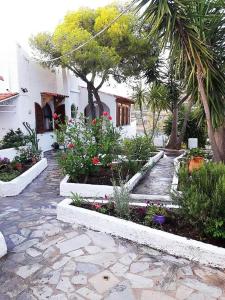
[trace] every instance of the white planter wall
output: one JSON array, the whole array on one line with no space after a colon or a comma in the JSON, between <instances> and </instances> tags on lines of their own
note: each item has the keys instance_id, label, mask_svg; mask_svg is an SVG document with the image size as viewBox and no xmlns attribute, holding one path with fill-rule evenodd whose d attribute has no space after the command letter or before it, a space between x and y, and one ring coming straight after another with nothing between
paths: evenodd
<instances>
[{"instance_id":1,"label":"white planter wall","mask_svg":"<svg viewBox=\"0 0 225 300\"><path fill-rule=\"evenodd\" d=\"M0 181L0 196L3 197L10 196L14 196L20 194L23 190L25 188L44 170L47 166L47 160L46 158L42 158L41 160L25 172L16 178L8 182L6 182Z\"/></svg>"},{"instance_id":2,"label":"white planter wall","mask_svg":"<svg viewBox=\"0 0 225 300\"><path fill-rule=\"evenodd\" d=\"M88 228L110 234L133 241L170 254L176 256L188 259L205 265L222 268L225 268L225 249L179 236L151 228L128 221L106 215L93 211L77 207L71 205L72 199L65 199L57 205L57 219L61 221L84 226Z\"/></svg>"},{"instance_id":3,"label":"white planter wall","mask_svg":"<svg viewBox=\"0 0 225 300\"><path fill-rule=\"evenodd\" d=\"M7 248L6 243L4 237L0 231L0 258L4 256L7 252Z\"/></svg>"},{"instance_id":4,"label":"white planter wall","mask_svg":"<svg viewBox=\"0 0 225 300\"><path fill-rule=\"evenodd\" d=\"M0 150L0 158L8 158L11 162L14 159L17 154L18 150L17 150L14 148L6 148L8 149L4 149Z\"/></svg>"}]
</instances>

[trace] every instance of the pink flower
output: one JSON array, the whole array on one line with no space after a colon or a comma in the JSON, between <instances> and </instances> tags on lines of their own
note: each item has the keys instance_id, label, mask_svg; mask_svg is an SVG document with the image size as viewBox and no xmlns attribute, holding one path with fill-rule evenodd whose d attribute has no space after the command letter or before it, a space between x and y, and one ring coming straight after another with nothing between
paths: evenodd
<instances>
[{"instance_id":1,"label":"pink flower","mask_svg":"<svg viewBox=\"0 0 225 300\"><path fill-rule=\"evenodd\" d=\"M67 146L68 149L72 149L76 146L72 143L69 143Z\"/></svg>"},{"instance_id":2,"label":"pink flower","mask_svg":"<svg viewBox=\"0 0 225 300\"><path fill-rule=\"evenodd\" d=\"M110 115L108 118L111 122L112 118Z\"/></svg>"},{"instance_id":3,"label":"pink flower","mask_svg":"<svg viewBox=\"0 0 225 300\"><path fill-rule=\"evenodd\" d=\"M100 209L101 207L101 205L100 204L96 204L94 205L95 209Z\"/></svg>"},{"instance_id":4,"label":"pink flower","mask_svg":"<svg viewBox=\"0 0 225 300\"><path fill-rule=\"evenodd\" d=\"M104 113L103 111L103 116L108 116L109 114L109 113L105 111Z\"/></svg>"},{"instance_id":5,"label":"pink flower","mask_svg":"<svg viewBox=\"0 0 225 300\"><path fill-rule=\"evenodd\" d=\"M100 162L99 158L97 157L93 157L92 160L92 164L95 165L99 164Z\"/></svg>"},{"instance_id":6,"label":"pink flower","mask_svg":"<svg viewBox=\"0 0 225 300\"><path fill-rule=\"evenodd\" d=\"M58 114L54 113L53 115L53 119L56 120L60 119L59 118Z\"/></svg>"}]
</instances>

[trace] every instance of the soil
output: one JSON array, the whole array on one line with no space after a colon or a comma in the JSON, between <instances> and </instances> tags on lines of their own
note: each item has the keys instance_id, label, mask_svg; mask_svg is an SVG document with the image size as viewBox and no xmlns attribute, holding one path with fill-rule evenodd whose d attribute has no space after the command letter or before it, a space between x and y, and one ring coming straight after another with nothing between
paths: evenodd
<instances>
[{"instance_id":1,"label":"soil","mask_svg":"<svg viewBox=\"0 0 225 300\"><path fill-rule=\"evenodd\" d=\"M127 164L123 164L120 168L107 168L99 167L98 171L88 176L84 175L79 175L79 179L78 180L70 179L69 182L72 183L81 183L97 185L107 185L112 186L114 180L118 185L121 180L126 182L132 178L141 168L145 165L146 161L138 161L136 165L135 166L131 166Z\"/></svg>"},{"instance_id":2,"label":"soil","mask_svg":"<svg viewBox=\"0 0 225 300\"><path fill-rule=\"evenodd\" d=\"M149 227L157 229L191 239L192 239L217 246L225 248L225 239L218 239L207 236L202 232L201 232L199 228L195 227L183 219L183 218L173 211L169 210L166 218L166 222L162 225L154 224L154 221ZM113 202L109 204L89 203L85 203L81 202L80 205L72 204L72 205L81 207L87 209L96 211L100 213L103 213L108 215L117 217L115 209ZM145 219L147 207L138 207L132 206L134 207L130 207L130 214L129 218L124 218L124 219L143 225L147 226L145 223Z\"/></svg>"}]
</instances>

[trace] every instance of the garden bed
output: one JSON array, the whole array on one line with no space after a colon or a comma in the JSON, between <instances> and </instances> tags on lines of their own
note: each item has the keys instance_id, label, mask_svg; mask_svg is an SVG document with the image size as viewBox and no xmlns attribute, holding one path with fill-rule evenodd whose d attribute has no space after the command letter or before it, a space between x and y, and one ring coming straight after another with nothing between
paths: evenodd
<instances>
[{"instance_id":1,"label":"garden bed","mask_svg":"<svg viewBox=\"0 0 225 300\"><path fill-rule=\"evenodd\" d=\"M60 186L60 196L71 196L71 193L76 193L83 197L89 197L93 198L97 197L104 198L106 194L109 196L113 194L112 176L101 176L101 172L97 177L89 179L88 183L74 183L70 182L70 179L68 175L61 181ZM132 177L127 181L126 186L130 192L145 175L148 170L152 168L164 154L163 150L149 159L147 163L142 167L140 171L135 174L131 173Z\"/></svg>"},{"instance_id":2,"label":"garden bed","mask_svg":"<svg viewBox=\"0 0 225 300\"><path fill-rule=\"evenodd\" d=\"M191 230L191 226L185 226L180 219L175 220L174 223L164 225L159 229L164 229L165 231L152 228L136 223L139 219L139 223L142 223L141 214L143 207L137 207L133 206L131 210L131 217L135 222L128 221L120 218L114 217L114 211L112 207L107 211L110 215L104 214L93 210L93 204L85 204L86 208L72 206L72 199L66 199L57 205L57 219L62 221L84 226L91 229L101 231L145 245L149 246L155 249L163 251L173 255L189 259L203 264L221 268L225 268L225 248L220 247L194 240L190 238L192 234L197 238L196 234ZM172 234L171 231L178 234L184 235L188 234L186 238L178 235ZM105 204L100 207L104 208ZM170 233L166 232L167 229ZM106 213L106 209L103 211Z\"/></svg>"},{"instance_id":3,"label":"garden bed","mask_svg":"<svg viewBox=\"0 0 225 300\"><path fill-rule=\"evenodd\" d=\"M26 165L23 173L22 174L18 171L17 175L20 175L18 176L12 180L8 181L0 181L0 195L1 197L10 196L14 196L20 194L24 188L32 182L47 166L47 159L43 157L40 161L33 165ZM16 176L16 172L14 175Z\"/></svg>"}]
</instances>

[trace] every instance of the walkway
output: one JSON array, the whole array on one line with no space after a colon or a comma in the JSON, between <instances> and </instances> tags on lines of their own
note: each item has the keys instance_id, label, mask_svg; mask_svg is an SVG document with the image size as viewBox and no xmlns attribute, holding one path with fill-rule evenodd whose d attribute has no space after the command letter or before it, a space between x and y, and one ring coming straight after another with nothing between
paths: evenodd
<instances>
[{"instance_id":1,"label":"walkway","mask_svg":"<svg viewBox=\"0 0 225 300\"><path fill-rule=\"evenodd\" d=\"M169 195L174 171L174 167L173 162L175 157L168 156L167 158L166 154L146 175L141 181L135 188L132 193L136 194L155 195Z\"/></svg>"},{"instance_id":2,"label":"walkway","mask_svg":"<svg viewBox=\"0 0 225 300\"><path fill-rule=\"evenodd\" d=\"M62 198L58 195L60 175L57 170L57 166L53 157L48 155L49 166L45 172L36 180L18 197L0 198L0 228L6 238L9 251L8 255L0 260L0 300L15 299L19 300L48 299L52 300L83 299L98 300L102 299L113 300L168 300L177 299L202 300L225 299L225 274L221 271L193 264L186 260L173 257L143 246L138 246L129 242L111 237L111 236L65 224L56 220L56 205Z\"/></svg>"}]
</instances>

